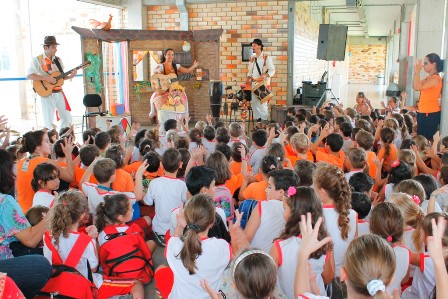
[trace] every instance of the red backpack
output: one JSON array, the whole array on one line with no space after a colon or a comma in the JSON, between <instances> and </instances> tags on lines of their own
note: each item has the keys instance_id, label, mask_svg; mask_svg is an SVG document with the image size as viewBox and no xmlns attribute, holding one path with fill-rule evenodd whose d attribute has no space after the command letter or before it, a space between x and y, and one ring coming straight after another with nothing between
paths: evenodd
<instances>
[{"instance_id":1,"label":"red backpack","mask_svg":"<svg viewBox=\"0 0 448 299\"><path fill-rule=\"evenodd\" d=\"M53 272L50 279L41 291L35 298L61 298L65 299L76 298L94 299L98 298L98 290L93 282L84 277L76 268L84 252L88 245L92 240L92 238L85 234L80 234L68 256L65 262L63 262L57 250L53 244L49 232L44 233L44 241L48 248L52 253L52 262ZM90 269L89 270L89 274L91 274Z\"/></svg>"},{"instance_id":2,"label":"red backpack","mask_svg":"<svg viewBox=\"0 0 448 299\"><path fill-rule=\"evenodd\" d=\"M111 225L104 228L104 232L108 241L101 246L99 250L99 255L100 263L106 277L115 277L133 279L139 280L143 283L147 283L151 281L154 273L154 269L152 261L152 256L142 236L144 232L135 224L131 224L125 232L118 232L115 226Z\"/></svg>"}]
</instances>

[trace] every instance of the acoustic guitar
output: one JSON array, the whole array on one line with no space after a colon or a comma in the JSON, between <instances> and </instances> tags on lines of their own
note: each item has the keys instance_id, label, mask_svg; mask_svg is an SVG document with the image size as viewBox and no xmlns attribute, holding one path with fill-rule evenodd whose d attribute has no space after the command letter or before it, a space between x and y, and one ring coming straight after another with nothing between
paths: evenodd
<instances>
[{"instance_id":1,"label":"acoustic guitar","mask_svg":"<svg viewBox=\"0 0 448 299\"><path fill-rule=\"evenodd\" d=\"M173 83L179 81L188 80L196 76L193 74L182 74L177 77L175 73L171 73L167 75L159 74L155 74L151 76L151 80L150 80L153 91L158 93L167 91L169 88L171 83Z\"/></svg>"},{"instance_id":2,"label":"acoustic guitar","mask_svg":"<svg viewBox=\"0 0 448 299\"><path fill-rule=\"evenodd\" d=\"M63 85L64 83L64 78L69 75L72 71L85 68L89 66L91 63L90 61L86 61L77 67L70 70L61 74L60 72L56 71L50 74L50 76L56 79L56 83L52 84L46 81L42 80L34 80L33 83L33 88L36 93L40 96L42 97L46 97L50 95L55 87L59 87Z\"/></svg>"}]
</instances>

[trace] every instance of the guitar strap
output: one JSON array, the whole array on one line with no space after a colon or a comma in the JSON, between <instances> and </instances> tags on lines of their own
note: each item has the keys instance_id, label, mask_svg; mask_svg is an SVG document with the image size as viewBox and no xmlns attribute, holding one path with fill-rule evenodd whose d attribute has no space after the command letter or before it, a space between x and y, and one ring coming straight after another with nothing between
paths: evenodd
<instances>
[{"instance_id":1,"label":"guitar strap","mask_svg":"<svg viewBox=\"0 0 448 299\"><path fill-rule=\"evenodd\" d=\"M59 57L56 56L54 60L54 62L56 65L58 69L61 74L64 73L61 65L59 61Z\"/></svg>"}]
</instances>

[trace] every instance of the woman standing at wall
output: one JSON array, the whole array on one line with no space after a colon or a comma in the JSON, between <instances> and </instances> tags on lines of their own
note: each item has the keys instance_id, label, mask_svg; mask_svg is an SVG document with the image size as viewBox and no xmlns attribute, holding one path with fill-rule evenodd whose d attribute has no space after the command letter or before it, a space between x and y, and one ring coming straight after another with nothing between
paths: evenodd
<instances>
[{"instance_id":1,"label":"woman standing at wall","mask_svg":"<svg viewBox=\"0 0 448 299\"><path fill-rule=\"evenodd\" d=\"M417 134L425 136L428 140L432 140L435 133L439 128L441 115L440 108L440 101L442 85L442 79L439 74L443 69L443 62L437 54L432 53L425 56L423 63L419 59L414 66L413 89L420 92L418 107L417 122ZM421 81L420 77L420 71L423 69L429 75Z\"/></svg>"}]
</instances>

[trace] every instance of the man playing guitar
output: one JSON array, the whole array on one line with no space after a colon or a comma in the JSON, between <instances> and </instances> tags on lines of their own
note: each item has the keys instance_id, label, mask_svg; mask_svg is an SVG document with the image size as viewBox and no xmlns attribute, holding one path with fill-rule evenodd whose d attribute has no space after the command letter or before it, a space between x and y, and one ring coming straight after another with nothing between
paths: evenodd
<instances>
[{"instance_id":1,"label":"man playing guitar","mask_svg":"<svg viewBox=\"0 0 448 299\"><path fill-rule=\"evenodd\" d=\"M34 57L28 70L27 74L27 78L31 80L39 80L50 84L54 84L58 81L53 77L49 75L54 72L59 72L63 73L63 65L60 58L55 55L57 51L57 44L55 36L45 36L43 46L44 54ZM61 87L54 87L52 92L48 97L41 96L42 113L44 120L44 126L49 129L53 129L53 123L55 111L56 109L61 120L61 128L68 127L72 122L72 118L70 112L70 107L66 99ZM65 77L65 79L72 79L78 71L74 70L71 74Z\"/></svg>"},{"instance_id":2,"label":"man playing guitar","mask_svg":"<svg viewBox=\"0 0 448 299\"><path fill-rule=\"evenodd\" d=\"M275 67L270 56L263 52L264 45L260 39L254 39L251 44L254 54L251 56L248 67L248 72L246 81L246 85L252 85L252 82L256 82L265 81L266 86L270 89L270 79L275 73ZM253 111L254 117L259 122L268 120L268 111L267 102L261 103L252 92L252 97L251 106Z\"/></svg>"}]
</instances>

